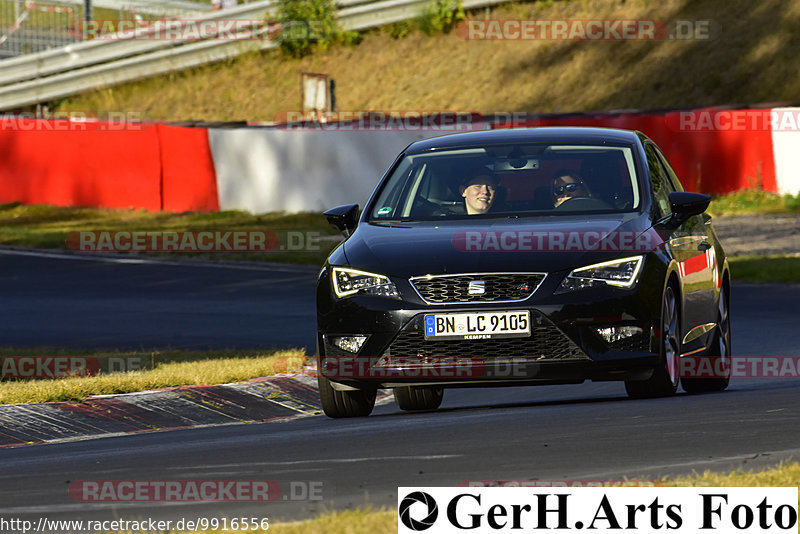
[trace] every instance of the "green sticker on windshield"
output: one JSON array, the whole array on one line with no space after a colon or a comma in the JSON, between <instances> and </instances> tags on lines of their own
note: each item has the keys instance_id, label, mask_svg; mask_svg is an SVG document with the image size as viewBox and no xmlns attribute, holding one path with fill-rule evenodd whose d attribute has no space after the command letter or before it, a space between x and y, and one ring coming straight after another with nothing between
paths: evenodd
<instances>
[{"instance_id":1,"label":"green sticker on windshield","mask_svg":"<svg viewBox=\"0 0 800 534\"><path fill-rule=\"evenodd\" d=\"M388 214L392 212L392 207L387 206L379 209L377 213L379 215L383 215Z\"/></svg>"}]
</instances>

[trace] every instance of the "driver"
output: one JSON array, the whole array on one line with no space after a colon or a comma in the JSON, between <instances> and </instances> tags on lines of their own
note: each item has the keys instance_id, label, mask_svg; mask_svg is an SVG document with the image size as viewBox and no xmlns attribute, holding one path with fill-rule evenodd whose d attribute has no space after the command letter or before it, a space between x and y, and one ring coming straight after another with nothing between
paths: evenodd
<instances>
[{"instance_id":1,"label":"driver","mask_svg":"<svg viewBox=\"0 0 800 534\"><path fill-rule=\"evenodd\" d=\"M468 215L484 214L487 213L495 201L498 184L498 180L492 173L487 170L480 170L468 177L460 186L460 194L465 200L465 207Z\"/></svg>"},{"instance_id":2,"label":"driver","mask_svg":"<svg viewBox=\"0 0 800 534\"><path fill-rule=\"evenodd\" d=\"M567 200L580 197L591 197L591 193L588 187L582 179L576 172L569 170L561 170L554 174L552 186L552 192L554 207L557 207Z\"/></svg>"}]
</instances>

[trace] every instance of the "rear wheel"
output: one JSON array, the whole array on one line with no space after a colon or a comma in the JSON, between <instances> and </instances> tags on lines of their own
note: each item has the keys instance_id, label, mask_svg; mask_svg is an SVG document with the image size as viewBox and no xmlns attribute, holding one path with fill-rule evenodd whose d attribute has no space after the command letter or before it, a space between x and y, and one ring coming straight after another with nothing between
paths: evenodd
<instances>
[{"instance_id":1,"label":"rear wheel","mask_svg":"<svg viewBox=\"0 0 800 534\"><path fill-rule=\"evenodd\" d=\"M718 307L717 327L714 340L708 354L711 360L711 367L717 376L710 378L682 378L681 383L684 390L690 393L700 393L725 390L729 385L731 370L731 337L729 300L727 280L723 286L719 296Z\"/></svg>"},{"instance_id":2,"label":"rear wheel","mask_svg":"<svg viewBox=\"0 0 800 534\"><path fill-rule=\"evenodd\" d=\"M643 381L626 381L625 386L628 395L633 398L649 398L669 396L674 395L677 390L679 379L678 367L681 348L680 325L680 312L675 291L672 285L668 285L663 295L660 328L660 353L659 364L654 370L650 378Z\"/></svg>"},{"instance_id":3,"label":"rear wheel","mask_svg":"<svg viewBox=\"0 0 800 534\"><path fill-rule=\"evenodd\" d=\"M415 411L434 410L438 408L442 401L444 388L432 386L415 387L409 386L397 387L393 389L394 398L396 403L400 409L408 411Z\"/></svg>"},{"instance_id":4,"label":"rear wheel","mask_svg":"<svg viewBox=\"0 0 800 534\"><path fill-rule=\"evenodd\" d=\"M368 416L373 410L376 398L377 390L362 390L364 389L339 391L333 388L329 379L318 374L318 379L319 391L322 407L326 415L333 418L358 417Z\"/></svg>"}]
</instances>

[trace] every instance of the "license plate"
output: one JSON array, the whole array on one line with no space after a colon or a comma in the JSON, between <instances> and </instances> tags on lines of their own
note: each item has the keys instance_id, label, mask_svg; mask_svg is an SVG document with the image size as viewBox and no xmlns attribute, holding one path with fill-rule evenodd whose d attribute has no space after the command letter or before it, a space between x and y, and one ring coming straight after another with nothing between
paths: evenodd
<instances>
[{"instance_id":1,"label":"license plate","mask_svg":"<svg viewBox=\"0 0 800 534\"><path fill-rule=\"evenodd\" d=\"M487 339L521 337L528 337L531 331L530 326L530 313L526 310L518 311L480 312L463 313L431 314L425 314L425 339L431 340L466 339Z\"/></svg>"}]
</instances>

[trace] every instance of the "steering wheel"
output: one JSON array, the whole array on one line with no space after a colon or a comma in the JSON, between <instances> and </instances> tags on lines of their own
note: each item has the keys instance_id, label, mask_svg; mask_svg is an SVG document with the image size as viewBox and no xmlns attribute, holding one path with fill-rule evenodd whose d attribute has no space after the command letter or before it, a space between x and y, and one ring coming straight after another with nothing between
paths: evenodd
<instances>
[{"instance_id":1,"label":"steering wheel","mask_svg":"<svg viewBox=\"0 0 800 534\"><path fill-rule=\"evenodd\" d=\"M589 197L572 197L567 199L557 206L555 209L585 210L587 211L591 210L612 209L611 205L605 201L597 198Z\"/></svg>"}]
</instances>

